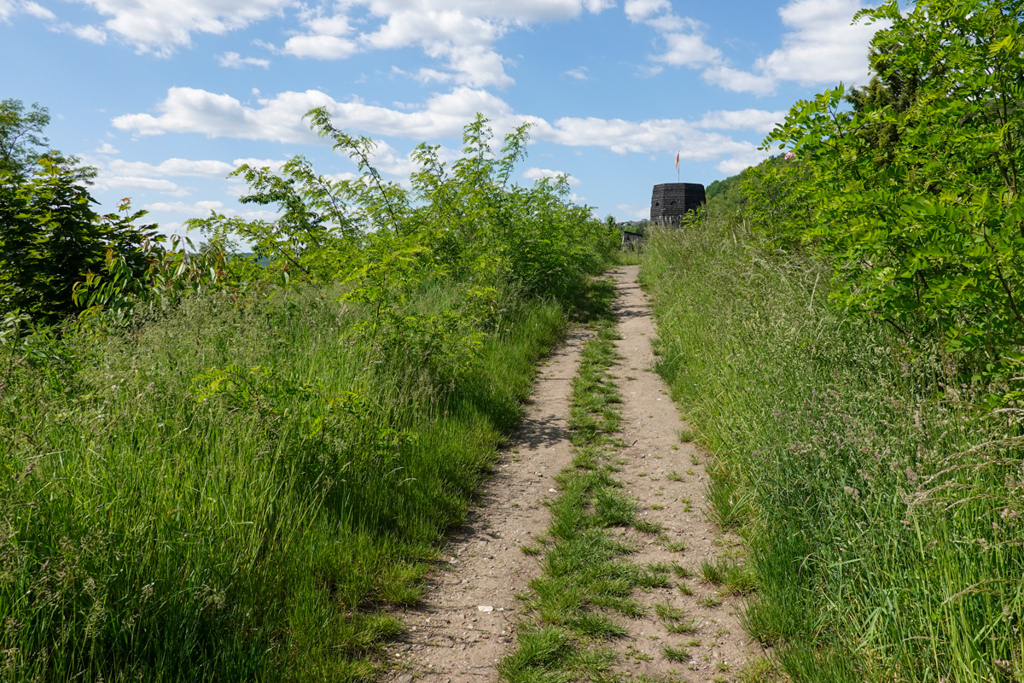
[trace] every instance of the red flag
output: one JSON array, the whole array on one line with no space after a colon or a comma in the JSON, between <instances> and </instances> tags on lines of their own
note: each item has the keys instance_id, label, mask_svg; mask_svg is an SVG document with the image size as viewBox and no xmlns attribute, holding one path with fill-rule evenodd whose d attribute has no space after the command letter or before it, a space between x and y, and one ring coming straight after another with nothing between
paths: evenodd
<instances>
[{"instance_id":1,"label":"red flag","mask_svg":"<svg viewBox=\"0 0 1024 683\"><path fill-rule=\"evenodd\" d=\"M679 164L680 156L678 151L675 160L675 170L679 171L678 170L679 168Z\"/></svg>"}]
</instances>

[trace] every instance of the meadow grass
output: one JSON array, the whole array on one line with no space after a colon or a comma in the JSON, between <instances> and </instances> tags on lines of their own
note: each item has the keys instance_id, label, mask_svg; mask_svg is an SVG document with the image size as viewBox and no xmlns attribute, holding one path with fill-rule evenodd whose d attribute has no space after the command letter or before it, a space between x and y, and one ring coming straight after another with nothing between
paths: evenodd
<instances>
[{"instance_id":1,"label":"meadow grass","mask_svg":"<svg viewBox=\"0 0 1024 683\"><path fill-rule=\"evenodd\" d=\"M748 544L746 568L753 576L735 578L734 590L758 589L743 617L749 633L774 648L792 681L1024 681L1024 538L1020 516L1024 509L1020 412L990 413L975 406L986 389L961 377L940 351L922 352L902 343L897 331L881 321L843 311L829 305L829 274L824 265L790 255L765 253L740 223L715 215L713 205L704 219L684 229L653 234L645 248L640 280L653 296L659 331L657 370L666 378L702 445L715 455L708 462L713 517L721 526L738 528ZM728 584L730 568L711 564L701 569Z\"/></svg>"},{"instance_id":2,"label":"meadow grass","mask_svg":"<svg viewBox=\"0 0 1024 683\"><path fill-rule=\"evenodd\" d=\"M338 302L336 291L290 291L269 301L214 295L189 298L175 312L121 337L36 336L0 349L0 675L3 681L135 680L144 681L368 681L379 675L382 645L404 628L388 611L418 601L445 530L462 521L500 443L522 416L521 404L531 390L536 360L559 340L567 323L566 307L556 302L506 298L468 359L393 353L367 337L360 308ZM445 310L459 294L426 285L412 303L418 313Z\"/></svg>"}]
</instances>

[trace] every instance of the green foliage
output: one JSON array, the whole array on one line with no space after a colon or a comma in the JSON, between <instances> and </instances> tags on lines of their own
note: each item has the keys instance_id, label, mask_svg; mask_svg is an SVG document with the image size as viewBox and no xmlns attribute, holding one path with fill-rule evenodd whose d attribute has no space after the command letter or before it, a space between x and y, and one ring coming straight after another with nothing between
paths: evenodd
<instances>
[{"instance_id":1,"label":"green foliage","mask_svg":"<svg viewBox=\"0 0 1024 683\"><path fill-rule=\"evenodd\" d=\"M6 174L29 175L32 167L40 156L48 141L41 133L49 123L50 117L47 109L35 103L27 113L21 100L11 99L0 100L0 177Z\"/></svg>"},{"instance_id":2,"label":"green foliage","mask_svg":"<svg viewBox=\"0 0 1024 683\"><path fill-rule=\"evenodd\" d=\"M413 156L420 168L411 177L412 192L397 183L384 181L372 164L375 142L334 128L327 110L313 109L306 115L317 134L332 141L334 149L355 161L361 173L357 179L337 181L317 174L301 156L287 162L279 175L268 168L241 167L237 171L252 189L241 201L279 208L280 216L276 221L246 221L217 214L189 222L216 245L240 238L253 245L254 258L267 261L266 269L253 271L251 261L230 259L225 266L227 281L238 282L261 278L289 287L294 273L300 282L317 284L344 283L343 299L364 308L370 313L351 333L379 348L385 359L416 360L436 381L453 382L470 367L481 345L480 333L500 320L504 296L555 297L567 302L582 291L587 275L597 269L614 247L614 232L590 216L589 209L566 202L567 180L542 180L529 189L509 184L515 164L525 156L528 127L523 126L506 136L499 157L492 152L492 134L485 118L479 116L465 128L463 156L450 167L438 159L436 146L420 145ZM451 291L451 308L429 314L411 311L409 305L423 290L441 283Z\"/></svg>"},{"instance_id":3,"label":"green foliage","mask_svg":"<svg viewBox=\"0 0 1024 683\"><path fill-rule=\"evenodd\" d=\"M946 349L981 374L1008 374L1024 340L1024 207L1020 195L1024 114L1019 74L1024 66L1024 29L1018 0L924 0L905 12L893 0L858 14L858 18L893 22L874 36L871 59L873 80L867 88L849 93L841 86L794 105L786 119L765 141L794 150L799 160L795 192L786 200L781 223L763 225L774 240L808 246L832 266L834 285L831 295L838 304L887 320L911 340L941 339Z\"/></svg>"},{"instance_id":4,"label":"green foliage","mask_svg":"<svg viewBox=\"0 0 1024 683\"><path fill-rule=\"evenodd\" d=\"M713 458L709 498L718 518L739 525L749 548L743 569L725 560L701 566L702 575L738 593L758 588L743 617L748 633L772 647L792 681L857 682L1011 681L1024 667L1024 646L1019 625L1024 614L1024 550L1021 410L1005 409L991 413L974 408L985 388L961 381L943 349L912 346L890 325L829 304L829 265L804 254L768 249L761 238L711 212L694 230L655 233L646 250L640 278L654 299L662 349L657 364Z\"/></svg>"},{"instance_id":5,"label":"green foliage","mask_svg":"<svg viewBox=\"0 0 1024 683\"><path fill-rule=\"evenodd\" d=\"M723 179L714 181L706 187L706 199L708 203L714 201L723 210L731 214L741 214L746 202L746 196L743 190L742 179L743 173Z\"/></svg>"},{"instance_id":6,"label":"green foliage","mask_svg":"<svg viewBox=\"0 0 1024 683\"><path fill-rule=\"evenodd\" d=\"M24 310L40 321L54 322L76 310L72 297L74 286L91 272L100 272L107 263L107 251L119 256L126 269L136 275L144 271L148 264L144 251L158 240L153 225L134 225L146 212L131 212L127 200L121 205L121 213L99 216L92 208L94 203L87 186L95 171L87 167L78 167L59 156L44 155L36 161L34 173L29 177L10 172L0 172L0 310Z\"/></svg>"},{"instance_id":7,"label":"green foliage","mask_svg":"<svg viewBox=\"0 0 1024 683\"><path fill-rule=\"evenodd\" d=\"M172 237L169 249L162 246L165 240L161 236L147 237L140 246L130 251L107 248L104 264L99 272L88 272L83 280L74 285L72 300L80 310L75 325L80 329L112 330L135 327L159 314L165 314L191 294L199 293L227 284L222 282L227 260L222 245L206 244L197 252L188 238Z\"/></svg>"}]
</instances>

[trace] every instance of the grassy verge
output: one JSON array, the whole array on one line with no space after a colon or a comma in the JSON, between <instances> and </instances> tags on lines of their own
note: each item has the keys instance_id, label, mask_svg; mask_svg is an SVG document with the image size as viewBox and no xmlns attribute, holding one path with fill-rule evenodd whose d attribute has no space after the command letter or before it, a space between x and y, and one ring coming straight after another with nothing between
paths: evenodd
<instances>
[{"instance_id":1,"label":"grassy verge","mask_svg":"<svg viewBox=\"0 0 1024 683\"><path fill-rule=\"evenodd\" d=\"M529 594L522 596L528 609L528 619L517 628L518 647L498 665L501 677L510 683L545 681L594 680L608 679L617 655L600 644L627 632L614 615L639 616L644 610L632 597L635 589L669 585L668 568L636 565L626 558L634 549L611 536L610 528L631 526L642 531L657 532L657 528L637 518L637 504L626 496L612 474L617 470L614 456L620 444L615 436L620 424L619 393L608 370L619 359L612 340L616 339L615 320L608 309L615 292L611 282L602 282L604 308L591 325L593 337L584 344L579 371L574 379L569 426L575 454L573 465L559 475L560 494L551 504L552 523L542 546L528 546L527 552L544 553L542 575L531 583Z\"/></svg>"},{"instance_id":2,"label":"grassy verge","mask_svg":"<svg viewBox=\"0 0 1024 683\"><path fill-rule=\"evenodd\" d=\"M380 643L402 630L387 607L417 602L426 572L446 529L462 520L503 439L521 417L520 403L530 393L536 360L560 338L568 317L558 303L507 299L487 332L478 337L475 360L426 358L426 353L383 356L380 345L364 342L361 312L319 289L262 302L215 296L189 298L174 314L127 337L105 339L30 337L20 345L0 348L0 675L4 681L132 680L149 681L368 681L378 673ZM435 287L414 302L419 311L444 310L446 292Z\"/></svg>"},{"instance_id":3,"label":"grassy verge","mask_svg":"<svg viewBox=\"0 0 1024 683\"><path fill-rule=\"evenodd\" d=\"M914 353L883 323L849 315L828 305L828 275L815 264L766 254L758 250L739 225L712 217L689 229L655 234L646 247L641 276L654 299L660 334L658 367L699 438L715 455L710 493L718 523L738 528L747 540L758 591L744 618L750 634L775 647L793 681L1024 681L1024 528L1021 523L1024 499L1019 413L986 414L971 407L977 388L954 377L940 354Z\"/></svg>"}]
</instances>

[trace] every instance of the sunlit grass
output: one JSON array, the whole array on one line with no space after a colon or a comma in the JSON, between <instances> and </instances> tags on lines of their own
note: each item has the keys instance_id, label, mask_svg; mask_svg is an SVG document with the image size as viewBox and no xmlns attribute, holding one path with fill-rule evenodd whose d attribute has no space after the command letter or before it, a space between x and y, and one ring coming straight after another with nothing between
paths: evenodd
<instances>
[{"instance_id":1,"label":"sunlit grass","mask_svg":"<svg viewBox=\"0 0 1024 683\"><path fill-rule=\"evenodd\" d=\"M380 647L404 628L386 610L420 601L426 573L447 528L463 520L476 489L495 461L496 448L519 420L538 357L557 341L567 321L560 305L506 300L507 312L481 344L477 362L426 373L420 360L393 359L354 332L361 313L325 292L311 290L264 301L235 301L217 295L189 300L176 311L126 337L38 342L38 362L21 349L0 348L4 377L0 405L0 477L2 548L0 552L0 642L6 656L2 680L76 680L370 680L379 674ZM424 290L417 310L448 307L453 294L438 288Z\"/></svg>"},{"instance_id":2,"label":"sunlit grass","mask_svg":"<svg viewBox=\"0 0 1024 683\"><path fill-rule=\"evenodd\" d=\"M1024 640L1013 626L1024 614L1024 532L1017 517L1024 509L1020 485L1020 421L1017 412L992 415L971 405L984 389L957 375L939 352L912 351L884 321L850 316L828 305L828 274L814 261L761 252L744 228L713 217L688 229L654 235L646 247L640 276L654 297L662 354L656 362L708 454L712 521L743 534L749 554L742 575L730 564L708 563L701 572L727 592L744 593L757 584L743 621L751 635L778 648L780 665L795 680L864 681L1002 680L1004 669L1024 670Z\"/></svg>"}]
</instances>

